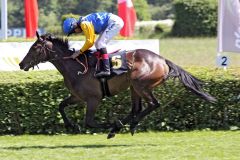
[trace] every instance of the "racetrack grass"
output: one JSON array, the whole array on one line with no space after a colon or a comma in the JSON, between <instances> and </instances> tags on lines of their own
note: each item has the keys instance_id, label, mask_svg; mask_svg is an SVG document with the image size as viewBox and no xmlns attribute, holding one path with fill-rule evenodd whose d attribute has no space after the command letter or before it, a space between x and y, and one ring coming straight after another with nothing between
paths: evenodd
<instances>
[{"instance_id":1,"label":"racetrack grass","mask_svg":"<svg viewBox=\"0 0 240 160\"><path fill-rule=\"evenodd\" d=\"M119 134L113 139L107 140L105 134L91 135L53 135L55 136L37 135L11 136L0 136L0 159L3 160L77 160L153 160L170 160L174 159L179 160L238 160L240 156L240 131L195 131L193 132L162 132L136 133L136 135L132 136L128 134Z\"/></svg>"},{"instance_id":2,"label":"racetrack grass","mask_svg":"<svg viewBox=\"0 0 240 160\"><path fill-rule=\"evenodd\" d=\"M216 65L217 49L217 38L215 37L207 37L203 38L166 38L160 39L160 53L163 57L167 58L177 64L181 66L200 66L217 67ZM240 67L240 54L238 53L221 53L221 55L224 55L228 57L229 61L229 67Z\"/></svg>"}]
</instances>

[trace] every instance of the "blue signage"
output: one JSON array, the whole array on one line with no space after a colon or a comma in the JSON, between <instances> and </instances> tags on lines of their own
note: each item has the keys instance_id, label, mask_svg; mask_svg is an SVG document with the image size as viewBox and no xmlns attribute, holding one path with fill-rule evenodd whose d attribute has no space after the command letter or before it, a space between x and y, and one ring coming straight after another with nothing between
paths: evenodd
<instances>
[{"instance_id":1,"label":"blue signage","mask_svg":"<svg viewBox=\"0 0 240 160\"><path fill-rule=\"evenodd\" d=\"M8 37L26 37L26 32L25 28L9 28L8 31ZM45 32L46 31L42 28L39 28L38 31L40 35L44 34Z\"/></svg>"}]
</instances>

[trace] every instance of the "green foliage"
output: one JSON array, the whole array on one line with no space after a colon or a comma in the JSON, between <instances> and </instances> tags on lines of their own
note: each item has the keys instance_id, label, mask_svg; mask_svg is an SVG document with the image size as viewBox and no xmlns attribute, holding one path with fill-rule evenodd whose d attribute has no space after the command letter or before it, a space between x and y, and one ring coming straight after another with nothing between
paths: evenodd
<instances>
[{"instance_id":1,"label":"green foliage","mask_svg":"<svg viewBox=\"0 0 240 160\"><path fill-rule=\"evenodd\" d=\"M155 31L156 33L160 33L164 32L163 27L162 28L161 24L159 24L155 26Z\"/></svg>"},{"instance_id":2,"label":"green foliage","mask_svg":"<svg viewBox=\"0 0 240 160\"><path fill-rule=\"evenodd\" d=\"M24 21L24 6L23 1L13 0L14 1L10 0L12 1L8 1L8 27L23 27L25 26ZM20 9L21 8L23 9Z\"/></svg>"},{"instance_id":3,"label":"green foliage","mask_svg":"<svg viewBox=\"0 0 240 160\"><path fill-rule=\"evenodd\" d=\"M62 22L67 18L74 18L78 20L80 17L80 15L72 14L65 14L64 16L63 14L61 18Z\"/></svg>"},{"instance_id":4,"label":"green foliage","mask_svg":"<svg viewBox=\"0 0 240 160\"><path fill-rule=\"evenodd\" d=\"M147 0L148 4L152 4L153 5L158 6L171 3L175 0L160 0L162 1L158 0Z\"/></svg>"},{"instance_id":5,"label":"green foliage","mask_svg":"<svg viewBox=\"0 0 240 160\"><path fill-rule=\"evenodd\" d=\"M164 33L169 33L171 31L171 27L167 25L159 23L159 24L156 25L154 29L154 31L156 34L166 32Z\"/></svg>"},{"instance_id":6,"label":"green foliage","mask_svg":"<svg viewBox=\"0 0 240 160\"><path fill-rule=\"evenodd\" d=\"M174 0L169 1L171 2L164 2L164 3L160 5L160 1L159 3L149 4L149 12L151 16L152 21L153 20L168 19L172 19L174 16L174 12L173 5L172 1Z\"/></svg>"},{"instance_id":7,"label":"green foliage","mask_svg":"<svg viewBox=\"0 0 240 160\"><path fill-rule=\"evenodd\" d=\"M93 10L93 12L102 12L106 11L105 12L107 11L112 13L117 14L117 7L116 3L117 5L117 0L109 0L111 1L107 0L109 1L98 1L98 3L94 5L97 5L97 10Z\"/></svg>"},{"instance_id":8,"label":"green foliage","mask_svg":"<svg viewBox=\"0 0 240 160\"><path fill-rule=\"evenodd\" d=\"M41 18L39 20L39 27L43 27L44 29L44 26L47 33L48 31L48 27L55 27L59 25L59 21L55 12L51 12L48 14L47 15L40 11L40 16Z\"/></svg>"},{"instance_id":9,"label":"green foliage","mask_svg":"<svg viewBox=\"0 0 240 160\"><path fill-rule=\"evenodd\" d=\"M154 27L150 25L143 25L145 26L140 26L139 29L139 36L146 37L151 36L149 35L153 34L154 30Z\"/></svg>"},{"instance_id":10,"label":"green foliage","mask_svg":"<svg viewBox=\"0 0 240 160\"><path fill-rule=\"evenodd\" d=\"M176 14L175 13L176 18L175 23L172 30L172 34L175 36L212 36L216 35L217 31L217 2L214 0L194 0L196 1L188 0L183 1L181 0L175 0L175 3L174 3Z\"/></svg>"},{"instance_id":11,"label":"green foliage","mask_svg":"<svg viewBox=\"0 0 240 160\"><path fill-rule=\"evenodd\" d=\"M186 69L192 74L207 82L205 86L206 91L215 96L219 101L215 104L211 104L186 91L180 83L170 80L167 83L165 87L158 87L154 93L160 101L162 107L157 110L142 121L138 129L142 131L150 130L159 130L164 131L202 129L208 128L213 129L229 129L233 126L240 127L239 117L240 109L239 107L240 103L239 97L240 79L239 69L232 69L225 72L221 70L216 70L212 69L195 67ZM0 89L0 102L1 106L0 119L0 134L21 134L26 133L35 134L39 133L48 134L61 133L65 132L64 125L58 110L58 104L69 94L62 81L62 76L55 71L38 71L36 72L1 72ZM96 116L96 120L101 121L108 121L112 122L118 118L123 118L130 112L131 106L129 91L126 91L109 99L105 99L99 108ZM69 117L75 122L84 127L84 103L80 108L76 106L66 109ZM164 105L171 102L168 106ZM82 131L86 132L85 127Z\"/></svg>"},{"instance_id":12,"label":"green foliage","mask_svg":"<svg viewBox=\"0 0 240 160\"><path fill-rule=\"evenodd\" d=\"M112 13L117 14L117 0L110 0L106 1L96 0L64 0L42 0L38 2L39 16L39 27L44 28L48 31L53 29L48 29L60 25L61 27L61 19L62 15L69 14L74 14L83 16L93 12L101 12L103 11ZM169 18L173 18L172 0L132 0L137 13L138 20L150 20L152 19L156 20ZM17 0L8 1L8 23L9 27L25 27L24 16L24 2Z\"/></svg>"},{"instance_id":13,"label":"green foliage","mask_svg":"<svg viewBox=\"0 0 240 160\"><path fill-rule=\"evenodd\" d=\"M148 4L146 0L135 0L133 1L137 16L137 17L139 21L144 20L150 20L151 18L151 16L148 10Z\"/></svg>"},{"instance_id":14,"label":"green foliage","mask_svg":"<svg viewBox=\"0 0 240 160\"><path fill-rule=\"evenodd\" d=\"M55 35L59 35L57 36L61 35L65 35L64 34L62 30L62 26L60 25L56 25L58 26L49 26L45 28L45 31L48 33L54 34Z\"/></svg>"},{"instance_id":15,"label":"green foliage","mask_svg":"<svg viewBox=\"0 0 240 160\"><path fill-rule=\"evenodd\" d=\"M145 22L147 23L139 23L135 28L135 32L134 37L147 39L150 38L150 39L155 38L160 39L158 38L166 37L170 34L172 26L166 25L168 24L160 23L151 23Z\"/></svg>"}]
</instances>

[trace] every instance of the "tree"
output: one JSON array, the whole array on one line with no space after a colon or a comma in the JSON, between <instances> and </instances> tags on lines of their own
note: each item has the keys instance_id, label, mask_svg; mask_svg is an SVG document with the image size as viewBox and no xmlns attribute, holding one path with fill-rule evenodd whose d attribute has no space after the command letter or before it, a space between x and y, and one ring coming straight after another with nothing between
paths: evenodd
<instances>
[{"instance_id":1,"label":"tree","mask_svg":"<svg viewBox=\"0 0 240 160\"><path fill-rule=\"evenodd\" d=\"M149 4L151 9L149 11L151 15L151 19L156 20L162 19L173 18L174 16L173 1L175 0L147 0Z\"/></svg>"},{"instance_id":2,"label":"tree","mask_svg":"<svg viewBox=\"0 0 240 160\"><path fill-rule=\"evenodd\" d=\"M8 1L8 27L23 27L25 26L24 13L24 9L23 9L24 7L23 2L18 0L10 0L12 1Z\"/></svg>"},{"instance_id":3,"label":"tree","mask_svg":"<svg viewBox=\"0 0 240 160\"><path fill-rule=\"evenodd\" d=\"M145 0L133 0L135 9L136 9L137 16L138 20L150 20L151 18L151 16L149 12L148 13L149 8L147 7L149 7L147 1Z\"/></svg>"}]
</instances>

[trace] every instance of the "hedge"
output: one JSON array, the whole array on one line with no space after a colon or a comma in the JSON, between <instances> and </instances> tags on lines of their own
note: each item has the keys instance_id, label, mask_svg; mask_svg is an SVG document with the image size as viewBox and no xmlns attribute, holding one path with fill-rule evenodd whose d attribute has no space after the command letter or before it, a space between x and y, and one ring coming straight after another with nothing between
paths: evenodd
<instances>
[{"instance_id":1,"label":"hedge","mask_svg":"<svg viewBox=\"0 0 240 160\"><path fill-rule=\"evenodd\" d=\"M217 31L217 8L218 8L216 0L183 0L175 0L174 2L175 14L175 23L173 26L172 30L172 34L175 36L212 36L216 35Z\"/></svg>"},{"instance_id":2,"label":"hedge","mask_svg":"<svg viewBox=\"0 0 240 160\"><path fill-rule=\"evenodd\" d=\"M215 130L224 129L238 129L240 125L240 68L230 69L227 71L204 68L196 67L187 68L188 71L206 82L205 89L219 100L216 104L212 104L200 99L186 90L178 81L170 80L160 87L155 90L157 97L162 105L162 107L155 111L144 119L140 124L138 128L139 131L153 130L164 131L185 131L199 129L211 129ZM66 132L60 115L58 111L58 104L69 94L63 83L61 75L56 71L31 71L29 72L0 72L0 126L0 134L54 134ZM97 113L96 118L99 122L104 121L112 121L125 116L130 110L130 103L129 90L113 97L104 99ZM81 107L76 105L66 109L69 117L75 122L82 126L82 132L99 132L105 130L89 130L84 127L84 115L85 109L81 103ZM168 105L165 105L169 102L172 102Z\"/></svg>"}]
</instances>

